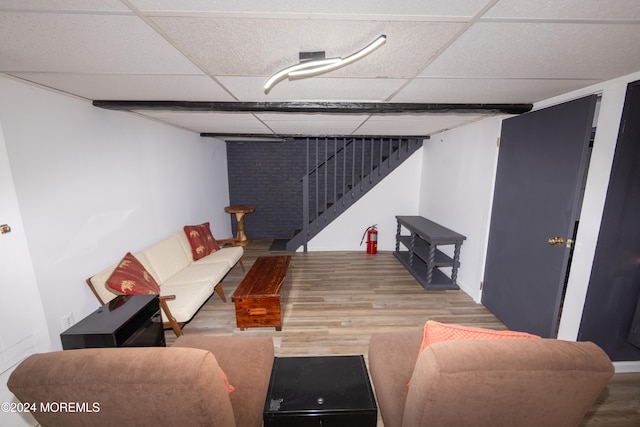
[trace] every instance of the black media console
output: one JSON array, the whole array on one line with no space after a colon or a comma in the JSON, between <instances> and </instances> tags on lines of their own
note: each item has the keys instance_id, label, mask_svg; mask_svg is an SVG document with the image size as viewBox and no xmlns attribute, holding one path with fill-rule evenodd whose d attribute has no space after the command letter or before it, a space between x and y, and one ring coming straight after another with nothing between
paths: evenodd
<instances>
[{"instance_id":1,"label":"black media console","mask_svg":"<svg viewBox=\"0 0 640 427\"><path fill-rule=\"evenodd\" d=\"M64 332L60 334L63 350L103 347L132 347L165 346L164 329L157 295L123 295L115 298Z\"/></svg>"}]
</instances>

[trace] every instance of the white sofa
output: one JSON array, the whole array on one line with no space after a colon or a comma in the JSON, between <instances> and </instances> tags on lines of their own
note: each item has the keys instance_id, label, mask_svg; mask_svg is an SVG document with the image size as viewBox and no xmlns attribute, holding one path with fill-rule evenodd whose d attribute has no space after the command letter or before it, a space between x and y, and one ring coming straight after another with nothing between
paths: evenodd
<instances>
[{"instance_id":1,"label":"white sofa","mask_svg":"<svg viewBox=\"0 0 640 427\"><path fill-rule=\"evenodd\" d=\"M238 261L244 272L242 257L244 252L242 246L226 246L194 262L190 244L183 230L149 247L133 254L153 277L161 288L160 301L165 327L172 327L177 336L182 335L180 324L188 322L215 291L223 301L226 301L220 282ZM117 266L119 262L86 280L101 304L106 304L118 295L106 286L106 282ZM219 245L233 243L234 239L218 240Z\"/></svg>"}]
</instances>

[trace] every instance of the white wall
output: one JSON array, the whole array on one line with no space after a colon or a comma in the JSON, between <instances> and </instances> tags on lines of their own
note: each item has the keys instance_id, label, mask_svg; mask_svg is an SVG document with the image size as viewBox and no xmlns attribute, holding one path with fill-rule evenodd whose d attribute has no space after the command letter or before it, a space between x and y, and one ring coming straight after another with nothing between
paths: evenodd
<instances>
[{"instance_id":1,"label":"white wall","mask_svg":"<svg viewBox=\"0 0 640 427\"><path fill-rule=\"evenodd\" d=\"M460 261L461 265L458 274L458 285L476 301L480 301L480 283L483 279L494 182L497 163L498 149L497 143L501 128L501 117L492 117L469 125L434 135L425 143L420 195L419 215L431 220L466 236L461 248ZM442 250L452 256L453 251L451 247L443 246Z\"/></svg>"},{"instance_id":2,"label":"white wall","mask_svg":"<svg viewBox=\"0 0 640 427\"><path fill-rule=\"evenodd\" d=\"M363 234L369 226L376 224L378 231L378 251L395 251L396 220L395 215L417 215L420 190L420 177L422 166L422 147L383 180L360 199L344 213L330 224L309 242L308 251L345 250L366 251L366 241L360 246Z\"/></svg>"},{"instance_id":3,"label":"white wall","mask_svg":"<svg viewBox=\"0 0 640 427\"><path fill-rule=\"evenodd\" d=\"M229 202L225 145L222 141L202 138L195 134L123 113L94 108L90 103L0 77L0 117L29 248L49 330L52 349L60 349L61 317L70 312L78 322L99 305L84 280L117 261L128 251L135 251L180 230L183 225L211 221L214 237L231 237L230 217L222 210Z\"/></svg>"}]
</instances>

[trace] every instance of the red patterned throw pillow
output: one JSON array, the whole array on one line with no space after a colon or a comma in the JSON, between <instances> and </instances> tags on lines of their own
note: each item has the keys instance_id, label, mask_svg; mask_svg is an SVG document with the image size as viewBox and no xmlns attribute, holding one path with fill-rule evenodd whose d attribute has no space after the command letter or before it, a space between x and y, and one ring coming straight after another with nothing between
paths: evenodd
<instances>
[{"instance_id":1,"label":"red patterned throw pillow","mask_svg":"<svg viewBox=\"0 0 640 427\"><path fill-rule=\"evenodd\" d=\"M145 294L160 294L160 288L156 281L138 260L129 252L128 252L105 283L108 287L117 293L126 295Z\"/></svg>"},{"instance_id":2,"label":"red patterned throw pillow","mask_svg":"<svg viewBox=\"0 0 640 427\"><path fill-rule=\"evenodd\" d=\"M220 249L220 248L211 232L209 222L198 225L190 226L184 226L184 231L189 241L192 250L193 260L196 261Z\"/></svg>"}]
</instances>

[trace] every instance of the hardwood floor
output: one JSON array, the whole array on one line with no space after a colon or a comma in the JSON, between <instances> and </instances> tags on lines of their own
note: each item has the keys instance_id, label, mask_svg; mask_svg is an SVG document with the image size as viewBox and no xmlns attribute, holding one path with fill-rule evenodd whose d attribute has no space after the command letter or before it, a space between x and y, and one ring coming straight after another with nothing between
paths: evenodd
<instances>
[{"instance_id":1,"label":"hardwood floor","mask_svg":"<svg viewBox=\"0 0 640 427\"><path fill-rule=\"evenodd\" d=\"M363 354L366 359L370 336L373 332L421 329L427 319L470 326L484 327L498 330L506 328L493 314L462 291L425 291L390 252L367 255L364 250L360 252L331 252L295 253L291 264L292 285L286 305L282 331L277 331L273 328L250 328L244 332L236 328L234 307L230 297L244 276L241 268L237 265L221 283L228 302L224 303L214 294L182 332L187 335L273 336L276 356ZM588 413L582 425L592 427L640 426L640 374L616 374ZM268 251L271 241L254 241L245 248L244 264L247 271L258 256L280 253ZM165 332L168 346L176 339L171 330Z\"/></svg>"}]
</instances>

